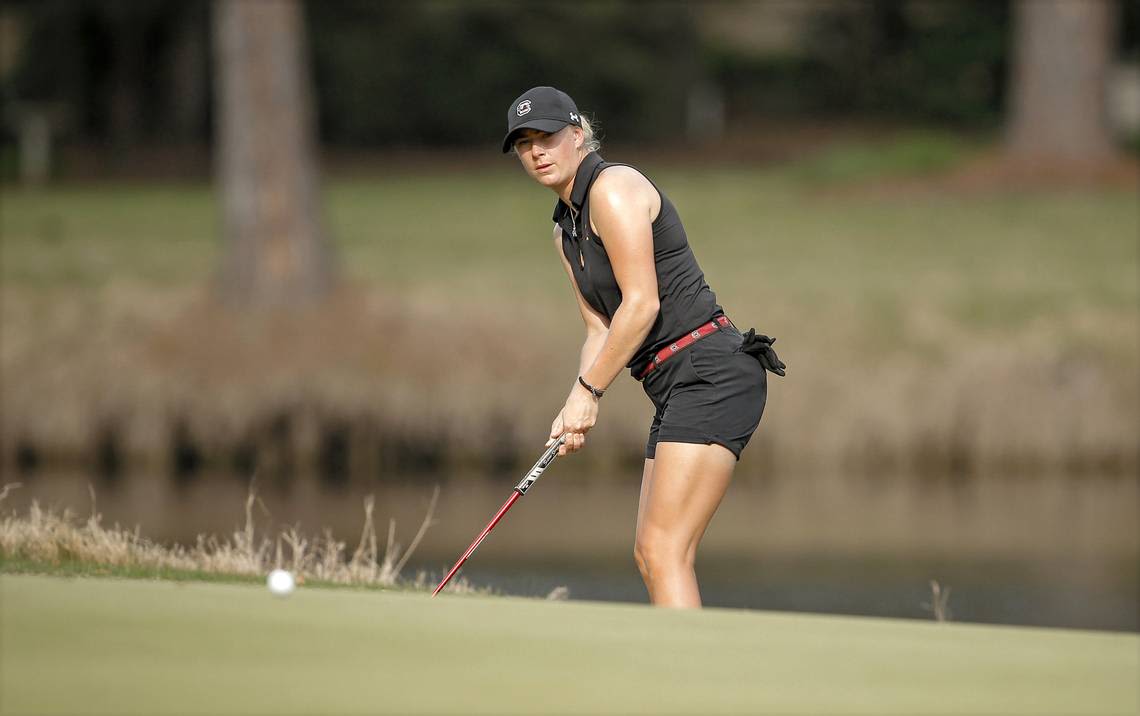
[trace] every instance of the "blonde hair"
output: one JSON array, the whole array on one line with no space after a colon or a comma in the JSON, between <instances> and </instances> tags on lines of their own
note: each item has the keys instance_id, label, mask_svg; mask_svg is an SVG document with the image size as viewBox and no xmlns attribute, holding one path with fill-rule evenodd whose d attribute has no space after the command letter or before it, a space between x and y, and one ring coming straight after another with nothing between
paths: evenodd
<instances>
[{"instance_id":1,"label":"blonde hair","mask_svg":"<svg viewBox=\"0 0 1140 716\"><path fill-rule=\"evenodd\" d=\"M599 151L601 145L600 137L596 133L595 125L597 120L592 121L584 114L580 113L581 128L584 133L584 138L583 147L587 153Z\"/></svg>"}]
</instances>

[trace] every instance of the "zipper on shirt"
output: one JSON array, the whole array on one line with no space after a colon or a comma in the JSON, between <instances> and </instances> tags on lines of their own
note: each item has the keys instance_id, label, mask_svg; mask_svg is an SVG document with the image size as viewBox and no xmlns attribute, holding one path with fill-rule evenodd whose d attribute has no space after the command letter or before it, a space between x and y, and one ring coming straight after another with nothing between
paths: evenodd
<instances>
[{"instance_id":1,"label":"zipper on shirt","mask_svg":"<svg viewBox=\"0 0 1140 716\"><path fill-rule=\"evenodd\" d=\"M576 230L578 214L571 205L570 210L572 221L571 233L577 244L579 249L579 254L580 268L585 269L584 257L584 253L579 242L577 242L577 234Z\"/></svg>"}]
</instances>

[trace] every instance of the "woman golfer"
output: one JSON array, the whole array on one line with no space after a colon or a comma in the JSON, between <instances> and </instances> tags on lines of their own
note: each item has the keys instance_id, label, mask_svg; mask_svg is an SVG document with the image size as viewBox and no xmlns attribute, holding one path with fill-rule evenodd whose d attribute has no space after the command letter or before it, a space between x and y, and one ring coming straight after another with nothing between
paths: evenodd
<instances>
[{"instance_id":1,"label":"woman golfer","mask_svg":"<svg viewBox=\"0 0 1140 716\"><path fill-rule=\"evenodd\" d=\"M657 408L649 432L641 487L634 555L653 605L698 608L701 603L694 568L696 549L728 486L738 458L761 419L766 399L766 368L783 375L783 367L765 336L742 335L724 314L695 259L675 208L650 180L631 166L606 163L597 153L598 146L589 123L568 95L551 87L535 87L517 98L508 109L508 130L503 143L504 154L513 150L530 177L559 196L553 216L555 246L571 284L586 330L577 379L551 427L551 439L566 436L560 455L579 451L596 421L603 392L627 366Z\"/></svg>"}]
</instances>

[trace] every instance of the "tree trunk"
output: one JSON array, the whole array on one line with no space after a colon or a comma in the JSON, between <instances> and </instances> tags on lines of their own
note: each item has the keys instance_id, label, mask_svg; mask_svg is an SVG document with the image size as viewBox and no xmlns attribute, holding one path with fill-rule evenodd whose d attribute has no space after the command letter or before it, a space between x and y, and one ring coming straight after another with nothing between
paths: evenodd
<instances>
[{"instance_id":1,"label":"tree trunk","mask_svg":"<svg viewBox=\"0 0 1140 716\"><path fill-rule=\"evenodd\" d=\"M222 291L229 300L245 306L282 306L314 301L328 289L331 279L331 257L321 218L313 131L312 108L304 42L303 18L298 0L214 0L215 77L217 132L215 148L225 235L225 254L222 275Z\"/></svg>"},{"instance_id":2,"label":"tree trunk","mask_svg":"<svg viewBox=\"0 0 1140 716\"><path fill-rule=\"evenodd\" d=\"M1013 10L1014 52L1011 79L1011 101L1006 148L1017 158L1039 161L1092 162L1111 156L1113 147L1105 112L1105 86L1113 39L1114 7L1108 0L1016 0Z\"/></svg>"}]
</instances>

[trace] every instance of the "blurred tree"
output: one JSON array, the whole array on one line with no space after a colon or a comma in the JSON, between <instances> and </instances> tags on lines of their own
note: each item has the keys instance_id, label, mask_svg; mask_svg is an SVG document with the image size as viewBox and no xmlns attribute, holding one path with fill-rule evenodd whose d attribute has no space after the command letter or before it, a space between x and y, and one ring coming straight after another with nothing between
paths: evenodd
<instances>
[{"instance_id":1,"label":"blurred tree","mask_svg":"<svg viewBox=\"0 0 1140 716\"><path fill-rule=\"evenodd\" d=\"M248 2L240 0L216 0L213 7L217 125L215 149L226 246L222 277L223 295L238 304L268 306L310 301L325 293L331 282L331 254L321 218L309 80L302 11L298 1Z\"/></svg>"},{"instance_id":2,"label":"blurred tree","mask_svg":"<svg viewBox=\"0 0 1140 716\"><path fill-rule=\"evenodd\" d=\"M1104 12L1104 2L1054 0L1017 5L1011 0L847 0L824 3L741 3L733 0L681 3L670 0L617 0L601 3L570 3L565 0L509 0L402 2L299 0L305 15L318 125L325 144L347 148L410 146L493 146L502 129L503 103L531 84L557 84L577 97L583 111L599 113L606 136L620 142L675 141L685 129L686 107L718 111L722 100L728 123L747 127L757 118L870 118L895 122L935 122L975 128L997 127L1014 114L1008 85L1021 82L1022 71L1011 72L1013 11L1024 12ZM200 144L210 141L215 108L210 91L209 0L1 0L0 11L17 25L22 41L8 44L10 66L0 79L0 95L6 103L29 102L59 106L68 116L60 166L67 172L69 147L77 168L169 172L172 157L194 172L202 172ZM1137 1L1112 0L1110 14L1122 12L1116 44L1133 63L1140 54ZM1075 51L1071 36L1043 44L1056 59ZM19 127L0 125L0 153L11 150ZM173 143L186 150L146 164ZM1054 83L1053 69L1041 71Z\"/></svg>"},{"instance_id":3,"label":"blurred tree","mask_svg":"<svg viewBox=\"0 0 1140 716\"><path fill-rule=\"evenodd\" d=\"M449 0L413 3L342 0L306 3L313 48L313 66L322 137L328 144L344 146L478 146L492 151L501 136L507 103L530 86L545 84L556 85L573 95L584 113L599 116L606 138L624 141L671 139L683 131L686 99L699 68L699 45L689 5L665 0L582 3L549 0L460 2Z\"/></svg>"},{"instance_id":4,"label":"blurred tree","mask_svg":"<svg viewBox=\"0 0 1140 716\"><path fill-rule=\"evenodd\" d=\"M1011 154L1022 159L1077 161L1094 161L1111 155L1113 146L1105 114L1105 82L1115 36L1113 26L1117 7L1107 0L1017 0L1014 6L1013 56L1007 146Z\"/></svg>"},{"instance_id":5,"label":"blurred tree","mask_svg":"<svg viewBox=\"0 0 1140 716\"><path fill-rule=\"evenodd\" d=\"M1006 76L1006 49L1009 37L1008 3L985 0L960 0L952 3L909 0L866 0L822 3L774 3L702 2L701 15L705 25L703 56L713 78L725 88L731 117L747 122L752 117L782 117L871 118L891 122L932 122L984 129L999 124Z\"/></svg>"}]
</instances>

